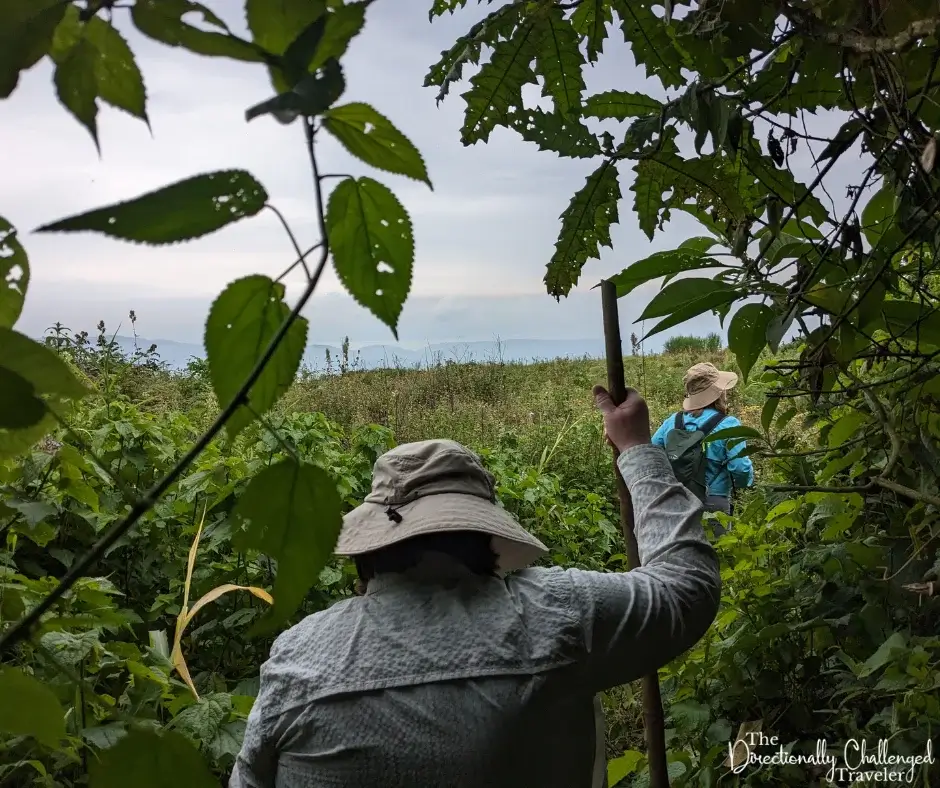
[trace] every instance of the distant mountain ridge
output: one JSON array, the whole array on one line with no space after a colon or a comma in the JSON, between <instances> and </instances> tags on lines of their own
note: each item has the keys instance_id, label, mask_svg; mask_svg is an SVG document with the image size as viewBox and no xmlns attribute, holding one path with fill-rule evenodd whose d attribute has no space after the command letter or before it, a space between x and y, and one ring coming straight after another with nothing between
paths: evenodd
<instances>
[{"instance_id":1,"label":"distant mountain ridge","mask_svg":"<svg viewBox=\"0 0 940 788\"><path fill-rule=\"evenodd\" d=\"M399 345L370 344L358 347L351 346L349 352L350 367L357 369L372 369L402 366L409 367L424 366L449 359L458 362L489 362L498 361L524 363L562 358L604 358L604 343L602 339L567 339L551 340L529 339L509 339L511 340L431 343L419 350L405 348ZM205 358L205 353L202 345L165 340L154 340L137 337L136 348L145 350L155 343L161 360L174 369L183 369L191 358ZM342 354L340 345L308 344L302 363L315 372L327 370L326 355L328 350L335 370ZM131 353L135 349L134 337L116 336L115 341L124 352Z\"/></svg>"}]
</instances>

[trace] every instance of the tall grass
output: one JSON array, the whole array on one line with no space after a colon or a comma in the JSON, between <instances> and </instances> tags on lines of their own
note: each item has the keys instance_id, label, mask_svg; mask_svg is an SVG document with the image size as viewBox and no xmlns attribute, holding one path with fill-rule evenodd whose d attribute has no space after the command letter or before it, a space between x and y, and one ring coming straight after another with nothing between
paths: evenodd
<instances>
[{"instance_id":1,"label":"tall grass","mask_svg":"<svg viewBox=\"0 0 940 788\"><path fill-rule=\"evenodd\" d=\"M718 354L722 348L721 337L716 333L710 333L706 337L686 336L677 336L669 338L664 344L664 352L671 355L683 353Z\"/></svg>"}]
</instances>

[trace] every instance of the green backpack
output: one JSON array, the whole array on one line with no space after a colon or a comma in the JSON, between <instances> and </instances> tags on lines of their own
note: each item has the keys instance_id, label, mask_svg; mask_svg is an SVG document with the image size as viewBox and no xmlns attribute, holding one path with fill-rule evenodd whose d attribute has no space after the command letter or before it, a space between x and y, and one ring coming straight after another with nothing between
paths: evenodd
<instances>
[{"instance_id":1,"label":"green backpack","mask_svg":"<svg viewBox=\"0 0 940 788\"><path fill-rule=\"evenodd\" d=\"M709 419L698 429L690 431L685 429L684 413L679 412L675 414L674 427L665 435L665 449L676 478L704 503L707 497L706 473L707 459L701 442L718 424L726 418L725 414L719 413Z\"/></svg>"}]
</instances>

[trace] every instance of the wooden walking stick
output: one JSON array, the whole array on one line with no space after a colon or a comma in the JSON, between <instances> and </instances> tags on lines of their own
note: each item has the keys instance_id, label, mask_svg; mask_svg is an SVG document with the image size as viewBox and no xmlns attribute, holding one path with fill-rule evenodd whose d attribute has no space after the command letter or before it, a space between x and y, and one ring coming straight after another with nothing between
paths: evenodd
<instances>
[{"instance_id":1,"label":"wooden walking stick","mask_svg":"<svg viewBox=\"0 0 940 788\"><path fill-rule=\"evenodd\" d=\"M669 788L665 741L664 719L658 674L654 672L642 678L642 697L646 743L650 777L650 788ZM616 289L614 282L606 280L601 283L602 303L608 385L608 391L615 405L620 405L626 398L626 389ZM622 530L626 544L630 570L640 566L640 562L634 528L634 514L631 496L617 466L618 450L613 448L614 470L619 498Z\"/></svg>"}]
</instances>

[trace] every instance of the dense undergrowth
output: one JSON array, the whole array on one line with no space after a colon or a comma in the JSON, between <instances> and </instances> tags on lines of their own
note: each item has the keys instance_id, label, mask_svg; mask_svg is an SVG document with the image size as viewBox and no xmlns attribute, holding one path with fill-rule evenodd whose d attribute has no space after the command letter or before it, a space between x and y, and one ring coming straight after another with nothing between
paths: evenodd
<instances>
[{"instance_id":1,"label":"dense undergrowth","mask_svg":"<svg viewBox=\"0 0 940 788\"><path fill-rule=\"evenodd\" d=\"M619 298L646 283L662 282L640 317L657 320L647 337L703 314L727 319L729 357L748 381L733 404L757 465L758 487L739 500L728 533L717 542L725 590L716 622L695 649L661 670L672 786L849 784L939 785L931 738L940 718L937 538L940 534L940 170L938 166L940 23L933 0L779 2L620 0L470 4L463 0L433 0L430 15L484 13L426 75L441 100L467 79L461 141L468 146L507 132L558 156L584 161L586 178L565 210L543 280L548 295L566 297L611 240L626 200L650 240L679 211L696 219L701 234L609 274ZM329 136L368 169L432 185L423 156L389 118L361 102L344 103L346 51L363 28L371 0L245 0L237 30L200 3L6 0L0 6L0 100L15 93L21 74L48 60L57 99L98 145L99 102L149 123L148 90L123 30L194 56L233 59L268 73L274 96L245 110L246 122L268 115L302 133L311 170L316 239L293 232L255 175L239 169L202 173L131 199L44 224L37 233L89 232L156 246L200 238L269 209L279 216L296 252L277 277L267 269L231 281L210 308L205 327L206 360L177 375L165 372L149 348L124 361L91 341L76 347L58 327L51 350L17 330L33 264L13 222L0 218L0 774L3 785L213 786L231 764L271 638L286 624L352 590L349 568L328 558L343 512L363 495L374 456L393 442L446 435L478 449L498 477L501 501L553 548L552 561L606 570L623 567L609 461L587 391L606 375L596 362L552 362L532 366L441 363L430 370L355 371L338 359L339 375L298 375L309 326L302 314L328 261L345 290L396 334L417 262L411 216L389 187L369 176L337 175L320 141ZM609 784L666 786L659 759L646 760L633 687L607 696ZM681 373L698 355L717 352L712 339L678 343L661 359L636 353L644 338L632 338L626 374L650 400L656 421L677 406ZM591 65L621 45L655 83L633 93L623 68L613 90L589 91ZM784 748L776 763L755 763L733 745L742 735L765 759ZM292 273L304 284L300 298L288 304L283 279ZM795 332L799 343L784 353L779 343Z\"/></svg>"},{"instance_id":2,"label":"dense undergrowth","mask_svg":"<svg viewBox=\"0 0 940 788\"><path fill-rule=\"evenodd\" d=\"M425 369L376 370L323 377L302 376L267 420L269 428L251 427L235 441L212 445L132 532L120 541L42 625L41 638L21 649L17 662L55 691L67 711L67 747L22 736L2 739L3 784L81 785L90 761L133 726L176 731L200 747L221 779L233 763L272 635L252 633L268 604L248 591L227 592L196 613L181 636L181 651L198 699L172 664L174 635L186 596L190 603L223 584L270 589L278 567L262 554L248 560L232 549L231 507L253 473L292 453L327 470L349 509L368 489L373 459L396 441L451 436L477 449L497 478L500 501L552 548L552 563L610 571L622 570L625 563L609 455L590 404L590 385L603 379L602 363L585 360L532 364L442 364ZM716 543L722 559L723 601L716 623L696 648L661 672L669 730L671 771L676 782L696 774L697 784L715 784L740 724L759 722L782 742L892 737L892 751L920 753L937 718L936 605L902 588L921 579L929 561L904 562L905 547L884 527L901 514L911 523L918 514L897 501L818 492L802 496L766 490L765 485L821 471L813 454L769 462L756 451L759 488L738 499L732 532ZM60 350L97 392L75 407L68 424L20 459L0 465L5 550L0 553L0 627L21 616L126 508L119 486L142 490L176 461L216 408L198 364L181 373L166 372L151 358L120 358L114 349L79 352ZM605 697L611 779L643 773L642 716L635 688L623 687ZM655 421L675 409L683 371L700 356L675 354L625 359L629 377L648 398ZM352 565L336 559L325 568L292 621L354 591ZM734 412L759 432L767 382L747 385L735 392ZM747 784L798 784L805 776L795 766L746 774ZM800 413L777 423L795 452L813 450ZM197 531L200 535L188 589L187 564ZM733 367L721 351L711 360Z\"/></svg>"}]
</instances>

